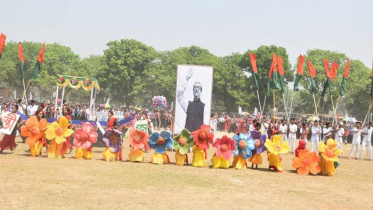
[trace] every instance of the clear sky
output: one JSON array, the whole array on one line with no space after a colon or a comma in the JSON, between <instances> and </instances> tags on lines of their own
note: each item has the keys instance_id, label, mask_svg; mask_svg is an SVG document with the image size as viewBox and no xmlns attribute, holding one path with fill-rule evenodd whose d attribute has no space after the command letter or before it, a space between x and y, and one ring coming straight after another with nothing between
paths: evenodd
<instances>
[{"instance_id":1,"label":"clear sky","mask_svg":"<svg viewBox=\"0 0 373 210\"><path fill-rule=\"evenodd\" d=\"M115 0L23 0L0 0L0 31L7 35L7 40L18 41L33 41L50 43L55 42L68 46L83 58L93 54L103 54L107 42L124 38L136 39L161 51L194 45L207 49L212 53L221 56L228 55L234 52L242 53L249 49L255 49L261 45L275 45L285 47L290 57L290 62L294 65L299 54L305 54L308 49L324 49L346 53L352 59L359 59L370 67L372 63L373 51L373 0L319 0L307 1L285 0L260 1L242 0Z\"/></svg>"}]
</instances>

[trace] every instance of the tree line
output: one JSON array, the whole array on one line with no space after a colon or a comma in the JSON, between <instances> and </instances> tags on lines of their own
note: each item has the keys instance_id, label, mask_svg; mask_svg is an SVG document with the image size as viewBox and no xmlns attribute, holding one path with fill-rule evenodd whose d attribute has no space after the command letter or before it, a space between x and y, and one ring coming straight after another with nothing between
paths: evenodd
<instances>
[{"instance_id":1,"label":"tree line","mask_svg":"<svg viewBox=\"0 0 373 210\"><path fill-rule=\"evenodd\" d=\"M251 75L252 71L249 53L256 54L259 80L259 93L262 105L264 98L267 93L267 80L272 61L272 52L282 57L285 71L285 81L291 83L294 79L298 63L291 65L285 47L275 46L261 46L256 49L248 49L244 54L236 53L221 57L217 56L198 46L183 47L169 51L158 51L152 47L136 40L128 39L107 42L107 49L103 50L103 55L92 55L86 58L81 58L68 47L55 43L45 45L44 62L39 78L31 82L31 86L39 91L42 96L50 96L52 91L55 91L57 75L64 75L88 77L94 77L100 82L101 90L98 95L98 103L105 103L104 99L110 97L113 104L129 106L134 105L149 107L153 96L162 95L166 97L169 103L175 100L176 76L177 64L209 65L214 67L214 74L212 110L222 112L237 112L239 105L246 111L252 111L255 107L259 107L254 81ZM314 113L314 106L310 86L307 59L312 62L317 71L317 75L315 79L319 92L317 96L319 103L319 113L328 113L333 109L329 93L322 99L320 95L326 78L323 58L339 63L337 75L333 83L333 99L337 100L339 88L348 56L343 53L316 49L307 51L305 55L304 73L300 83L302 87L299 91L293 93L290 86L286 96L286 103L290 106L290 99L293 95L293 112L302 113ZM368 108L371 78L370 69L360 61L350 57L350 72L346 88L347 90L346 96L340 99L339 113L347 111L351 115L362 118ZM5 47L0 62L0 83L18 92L23 92L18 54L18 42L8 42ZM25 81L29 80L42 43L22 41L25 60ZM80 97L80 102L89 101L89 93L85 91L72 91L67 87L65 99L73 101ZM276 110L283 110L284 106L280 90L276 90ZM269 113L272 108L273 97L272 93L266 97L265 113Z\"/></svg>"}]
</instances>

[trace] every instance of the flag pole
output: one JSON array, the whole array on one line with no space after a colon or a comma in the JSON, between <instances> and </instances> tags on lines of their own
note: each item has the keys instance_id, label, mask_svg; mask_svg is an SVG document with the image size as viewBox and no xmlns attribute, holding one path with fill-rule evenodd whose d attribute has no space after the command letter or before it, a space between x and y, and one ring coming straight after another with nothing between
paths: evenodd
<instances>
[{"instance_id":1,"label":"flag pole","mask_svg":"<svg viewBox=\"0 0 373 210\"><path fill-rule=\"evenodd\" d=\"M259 95L258 88L257 91L256 90L259 104L260 111L262 114L262 109Z\"/></svg>"},{"instance_id":2,"label":"flag pole","mask_svg":"<svg viewBox=\"0 0 373 210\"><path fill-rule=\"evenodd\" d=\"M313 92L313 97L315 108L316 118L318 116L317 109L318 105L316 105L316 102L315 95Z\"/></svg>"},{"instance_id":3,"label":"flag pole","mask_svg":"<svg viewBox=\"0 0 373 210\"><path fill-rule=\"evenodd\" d=\"M262 116L264 116L265 105L266 101L266 96L268 95L265 95L263 107L263 108L262 112L263 110Z\"/></svg>"},{"instance_id":4,"label":"flag pole","mask_svg":"<svg viewBox=\"0 0 373 210\"><path fill-rule=\"evenodd\" d=\"M293 98L294 94L294 90L293 89L291 102L290 109L290 114L289 114L290 116L292 112Z\"/></svg>"},{"instance_id":5,"label":"flag pole","mask_svg":"<svg viewBox=\"0 0 373 210\"><path fill-rule=\"evenodd\" d=\"M341 96L338 96L336 105L335 109L334 116L336 123L338 123L337 114L337 110L340 97Z\"/></svg>"},{"instance_id":6,"label":"flag pole","mask_svg":"<svg viewBox=\"0 0 373 210\"><path fill-rule=\"evenodd\" d=\"M364 119L363 124L364 124L369 113L373 104L372 101L372 97L370 97L370 101L367 114L366 115Z\"/></svg>"},{"instance_id":7,"label":"flag pole","mask_svg":"<svg viewBox=\"0 0 373 210\"><path fill-rule=\"evenodd\" d=\"M334 101L332 95L330 95L331 101L332 101L333 113L334 114L333 119L333 123L334 125L335 116L335 112Z\"/></svg>"},{"instance_id":8,"label":"flag pole","mask_svg":"<svg viewBox=\"0 0 373 210\"><path fill-rule=\"evenodd\" d=\"M284 94L282 91L283 100L285 109L285 113L287 120L289 118L287 110L287 106L285 100Z\"/></svg>"},{"instance_id":9,"label":"flag pole","mask_svg":"<svg viewBox=\"0 0 373 210\"><path fill-rule=\"evenodd\" d=\"M273 117L275 120L275 92L273 88Z\"/></svg>"},{"instance_id":10,"label":"flag pole","mask_svg":"<svg viewBox=\"0 0 373 210\"><path fill-rule=\"evenodd\" d=\"M29 86L31 79L28 81L28 83L24 91L22 99L23 98L25 98L26 96L26 100L27 102L26 92Z\"/></svg>"}]
</instances>

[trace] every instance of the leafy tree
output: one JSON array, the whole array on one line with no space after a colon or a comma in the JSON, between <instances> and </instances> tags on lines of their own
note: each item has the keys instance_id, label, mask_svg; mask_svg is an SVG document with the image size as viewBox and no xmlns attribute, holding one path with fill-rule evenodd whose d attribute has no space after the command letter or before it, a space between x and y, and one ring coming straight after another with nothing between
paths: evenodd
<instances>
[{"instance_id":1,"label":"leafy tree","mask_svg":"<svg viewBox=\"0 0 373 210\"><path fill-rule=\"evenodd\" d=\"M157 56L157 52L153 48L135 40L124 39L117 41L112 41L107 44L109 48L104 51L104 65L100 72L99 70L98 76L100 80L101 85L108 93L109 91L113 101L121 101L124 99L127 106L132 105L136 96L140 96L147 91L144 87L146 82L142 77L144 76L144 72Z\"/></svg>"}]
</instances>

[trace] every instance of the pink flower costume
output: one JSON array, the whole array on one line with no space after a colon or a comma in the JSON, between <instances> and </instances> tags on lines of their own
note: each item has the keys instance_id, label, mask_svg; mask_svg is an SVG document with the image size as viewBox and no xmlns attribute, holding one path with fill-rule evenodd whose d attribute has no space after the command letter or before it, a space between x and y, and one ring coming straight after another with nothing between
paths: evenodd
<instances>
[{"instance_id":1,"label":"pink flower costume","mask_svg":"<svg viewBox=\"0 0 373 210\"><path fill-rule=\"evenodd\" d=\"M93 130L93 126L88 123L84 123L81 128L76 129L74 133L73 134L74 141L73 142L74 146L77 148L75 156L76 159L92 159L93 155L92 150L92 144L96 143L97 141L98 134Z\"/></svg>"}]
</instances>

